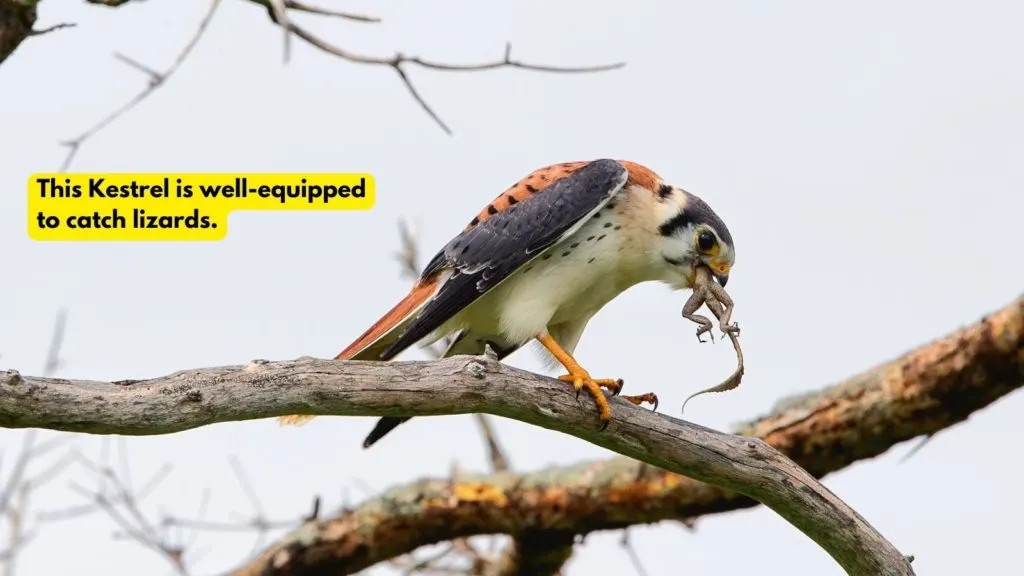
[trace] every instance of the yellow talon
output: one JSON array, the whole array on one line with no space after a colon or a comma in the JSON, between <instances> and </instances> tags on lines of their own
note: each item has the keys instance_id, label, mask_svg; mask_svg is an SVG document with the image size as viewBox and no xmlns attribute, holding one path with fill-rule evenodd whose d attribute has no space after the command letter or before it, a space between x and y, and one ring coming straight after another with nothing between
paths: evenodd
<instances>
[{"instance_id":1,"label":"yellow talon","mask_svg":"<svg viewBox=\"0 0 1024 576\"><path fill-rule=\"evenodd\" d=\"M601 388L601 382L617 382L613 379L594 380L585 370L581 368L559 377L559 380L571 383L578 394L585 388L593 397L599 409L599 416L602 423L601 430L604 430L610 422L611 416L611 410L604 393Z\"/></svg>"},{"instance_id":2,"label":"yellow talon","mask_svg":"<svg viewBox=\"0 0 1024 576\"><path fill-rule=\"evenodd\" d=\"M558 377L561 381L571 383L577 395L585 388L593 397L599 409L599 416L602 423L601 430L605 429L611 421L611 410L604 393L601 389L602 385L608 388L616 395L622 387L622 381L618 379L593 379L586 370L581 367L575 359L558 344L550 334L545 333L537 337L538 341L567 369L568 374Z\"/></svg>"}]
</instances>

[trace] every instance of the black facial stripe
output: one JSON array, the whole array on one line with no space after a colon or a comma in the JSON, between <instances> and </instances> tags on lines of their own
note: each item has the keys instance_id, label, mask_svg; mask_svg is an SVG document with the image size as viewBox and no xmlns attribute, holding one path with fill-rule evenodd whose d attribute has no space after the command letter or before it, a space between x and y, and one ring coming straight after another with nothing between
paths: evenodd
<instances>
[{"instance_id":1,"label":"black facial stripe","mask_svg":"<svg viewBox=\"0 0 1024 576\"><path fill-rule=\"evenodd\" d=\"M684 228L690 224L690 217L686 210L680 212L675 216L661 225L659 229L660 234L664 236L671 236L677 231Z\"/></svg>"},{"instance_id":2,"label":"black facial stripe","mask_svg":"<svg viewBox=\"0 0 1024 576\"><path fill-rule=\"evenodd\" d=\"M660 226L659 231L663 236L670 236L682 229L691 225L705 224L711 227L725 244L732 246L733 240L730 232L725 224L711 208L708 204L698 197L685 191L687 202L684 210Z\"/></svg>"}]
</instances>

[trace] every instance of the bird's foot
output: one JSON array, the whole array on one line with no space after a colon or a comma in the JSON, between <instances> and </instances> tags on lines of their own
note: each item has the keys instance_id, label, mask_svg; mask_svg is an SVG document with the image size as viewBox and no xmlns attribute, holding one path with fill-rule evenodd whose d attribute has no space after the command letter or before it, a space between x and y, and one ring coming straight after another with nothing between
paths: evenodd
<instances>
[{"instance_id":1,"label":"bird's foot","mask_svg":"<svg viewBox=\"0 0 1024 576\"><path fill-rule=\"evenodd\" d=\"M588 378L599 386L608 390L614 396L618 395L624 385L624 381L621 379L598 379L590 378L588 374L584 374L583 378ZM558 377L561 381L575 384L575 379L572 373ZM581 389L580 387L576 387L577 394Z\"/></svg>"},{"instance_id":2,"label":"bird's foot","mask_svg":"<svg viewBox=\"0 0 1024 576\"><path fill-rule=\"evenodd\" d=\"M602 432L609 425L611 417L611 410L603 391L601 390L602 386L609 388L613 395L617 395L622 386L622 379L594 379L584 370L580 368L558 378L564 382L571 383L578 397L581 391L586 388L592 396L598 406Z\"/></svg>"},{"instance_id":3,"label":"bird's foot","mask_svg":"<svg viewBox=\"0 0 1024 576\"><path fill-rule=\"evenodd\" d=\"M620 397L638 406L644 403L648 403L653 405L652 411L657 411L659 400L656 394L652 392L643 394L630 396L631 395L624 395Z\"/></svg>"}]
</instances>

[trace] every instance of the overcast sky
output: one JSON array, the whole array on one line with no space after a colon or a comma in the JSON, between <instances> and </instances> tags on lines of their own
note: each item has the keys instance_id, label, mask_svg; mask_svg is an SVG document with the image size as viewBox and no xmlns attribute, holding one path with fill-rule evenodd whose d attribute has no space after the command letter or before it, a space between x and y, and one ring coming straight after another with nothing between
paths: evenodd
<instances>
[{"instance_id":1,"label":"overcast sky","mask_svg":"<svg viewBox=\"0 0 1024 576\"><path fill-rule=\"evenodd\" d=\"M524 61L570 65L629 62L623 70L591 75L556 75L510 70L462 75L410 69L415 84L455 132L448 137L417 107L392 70L347 64L295 41L291 63L283 66L281 35L258 6L226 0L188 63L153 97L83 146L72 171L367 171L376 175L378 200L370 212L235 213L223 243L36 243L27 237L25 187L29 173L59 169L65 153L57 140L73 137L134 94L147 79L111 56L116 50L157 69L169 65L207 9L207 0L148 2L112 10L75 0L41 2L39 27L70 20L79 26L26 41L0 68L0 257L7 277L0 285L0 367L39 374L58 307L70 309L61 376L104 380L154 377L185 368L336 354L401 297L409 284L398 277L396 220L418 221L427 258L496 194L534 168L556 162L607 157L637 160L708 201L731 227L739 255L729 285L742 331L748 371L740 389L691 401L687 418L720 429L767 412L778 397L829 385L982 317L1022 291L1024 103L1024 5L1012 2L768 2L764 3L632 2L321 2L379 14L380 26L302 17L311 28L349 49L384 55L396 50L459 63L499 57L507 40ZM228 460L242 463L268 517L288 519L307 512L316 493L332 509L395 484L448 473L453 462L476 471L488 466L471 416L416 418L367 452L360 445L372 418L321 418L303 427L281 429L274 420L223 424L162 437L129 438L122 442L136 486L169 462L173 472L145 502L148 513L195 514L209 489L208 519L232 520L252 513ZM898 462L914 442L830 476L824 482L915 561L918 575L1006 574L1019 565L1020 518L1024 515L1019 447L1011 435L1024 415L1024 395L1006 398L939 436L905 464ZM636 287L606 307L591 323L576 353L591 373L625 378L627 391L657 391L663 412L676 415L685 396L728 375L734 362L730 346L699 345L679 311L686 296L653 283ZM820 576L843 573L824 551L765 507L701 519L694 534L672 524L635 529L631 538L650 575L780 573ZM165 560L136 544L112 539L114 525L101 514L46 526L20 557L19 576L77 573L128 575L170 573ZM573 437L500 419L496 425L515 468L524 471L612 455ZM568 575L632 573L630 561L610 533L591 536L568 564ZM194 569L204 574L232 567L250 551L252 538L202 534ZM72 483L93 486L83 469L74 468L37 496L38 509L51 510L84 502ZM0 431L4 479L24 432ZM101 437L75 436L74 445L93 458L101 457ZM526 350L508 361L538 371L541 363ZM784 283L795 276L810 288L797 292Z\"/></svg>"}]
</instances>

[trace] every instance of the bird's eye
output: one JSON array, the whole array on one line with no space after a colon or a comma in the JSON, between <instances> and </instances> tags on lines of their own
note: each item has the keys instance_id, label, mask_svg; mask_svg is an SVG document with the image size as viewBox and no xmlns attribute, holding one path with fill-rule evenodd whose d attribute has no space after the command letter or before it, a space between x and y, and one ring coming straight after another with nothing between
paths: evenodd
<instances>
[{"instance_id":1,"label":"bird's eye","mask_svg":"<svg viewBox=\"0 0 1024 576\"><path fill-rule=\"evenodd\" d=\"M709 231L704 231L699 234L698 240L698 246L701 250L706 252L711 250L714 245L715 241L714 237Z\"/></svg>"}]
</instances>

